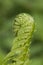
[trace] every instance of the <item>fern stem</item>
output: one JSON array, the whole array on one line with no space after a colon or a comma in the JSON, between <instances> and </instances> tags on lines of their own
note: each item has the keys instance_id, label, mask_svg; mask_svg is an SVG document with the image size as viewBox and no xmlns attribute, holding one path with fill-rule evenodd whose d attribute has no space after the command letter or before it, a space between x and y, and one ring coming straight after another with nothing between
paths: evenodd
<instances>
[{"instance_id":1,"label":"fern stem","mask_svg":"<svg viewBox=\"0 0 43 65\"><path fill-rule=\"evenodd\" d=\"M14 39L13 43L14 43L11 49L11 50L5 58L2 65L29 65L29 48L31 41L32 36L34 31L34 21L32 17L28 14L24 13L20 13L22 14L17 15L14 20L13 23L13 31L16 37Z\"/></svg>"}]
</instances>

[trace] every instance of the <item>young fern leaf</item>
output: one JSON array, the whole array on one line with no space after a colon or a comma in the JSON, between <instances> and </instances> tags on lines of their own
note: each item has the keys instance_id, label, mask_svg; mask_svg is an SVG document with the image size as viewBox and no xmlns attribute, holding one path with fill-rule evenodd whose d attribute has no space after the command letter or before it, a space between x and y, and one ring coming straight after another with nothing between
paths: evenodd
<instances>
[{"instance_id":1,"label":"young fern leaf","mask_svg":"<svg viewBox=\"0 0 43 65\"><path fill-rule=\"evenodd\" d=\"M14 43L11 49L11 50L5 58L2 64L3 65L29 65L29 46L31 42L31 40L34 30L34 21L32 17L28 14L24 13L20 13L22 14L17 15L14 20L13 23L13 31L16 36L14 39L13 43Z\"/></svg>"}]
</instances>

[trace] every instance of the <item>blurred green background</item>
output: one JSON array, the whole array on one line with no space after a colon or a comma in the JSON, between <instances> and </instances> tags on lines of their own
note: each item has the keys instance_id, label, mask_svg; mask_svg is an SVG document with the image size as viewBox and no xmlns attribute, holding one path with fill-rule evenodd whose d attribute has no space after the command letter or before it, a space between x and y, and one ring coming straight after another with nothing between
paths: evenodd
<instances>
[{"instance_id":1,"label":"blurred green background","mask_svg":"<svg viewBox=\"0 0 43 65\"><path fill-rule=\"evenodd\" d=\"M10 50L12 46L13 43L12 42L14 38L14 36L12 30L12 23L14 22L12 22L16 15L20 13L23 13L24 12L29 14L32 15L35 21L35 31L34 36L32 40L32 43L30 47L30 54L31 52L30 58L31 62L30 65L43 65L43 0L0 0L0 65L1 65L2 60L7 54Z\"/></svg>"}]
</instances>

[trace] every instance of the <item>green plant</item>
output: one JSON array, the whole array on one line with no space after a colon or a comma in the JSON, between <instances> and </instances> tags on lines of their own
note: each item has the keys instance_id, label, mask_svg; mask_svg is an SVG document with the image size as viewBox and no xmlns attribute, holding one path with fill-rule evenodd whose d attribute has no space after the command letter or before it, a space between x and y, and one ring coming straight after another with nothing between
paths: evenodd
<instances>
[{"instance_id":1,"label":"green plant","mask_svg":"<svg viewBox=\"0 0 43 65\"><path fill-rule=\"evenodd\" d=\"M14 43L12 47L10 52L8 54L4 59L2 63L2 65L29 65L29 47L31 42L32 34L33 36L34 26L34 22L33 18L28 14L22 13L18 15L17 15L14 20L13 23L14 21L13 26L13 31L16 37L14 39L13 43Z\"/></svg>"}]
</instances>

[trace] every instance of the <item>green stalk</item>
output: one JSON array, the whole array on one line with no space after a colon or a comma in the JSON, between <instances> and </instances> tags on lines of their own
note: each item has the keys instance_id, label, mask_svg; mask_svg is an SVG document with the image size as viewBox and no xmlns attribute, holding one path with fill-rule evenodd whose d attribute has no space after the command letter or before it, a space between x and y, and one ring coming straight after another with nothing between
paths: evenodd
<instances>
[{"instance_id":1,"label":"green stalk","mask_svg":"<svg viewBox=\"0 0 43 65\"><path fill-rule=\"evenodd\" d=\"M13 31L16 37L14 39L13 43L14 43L11 49L11 50L6 57L5 57L3 62L2 65L29 65L29 48L31 41L32 35L33 37L34 27L34 21L32 17L28 14L24 13L20 13L22 14L17 15L14 20L13 23Z\"/></svg>"}]
</instances>

